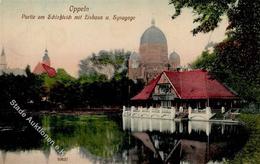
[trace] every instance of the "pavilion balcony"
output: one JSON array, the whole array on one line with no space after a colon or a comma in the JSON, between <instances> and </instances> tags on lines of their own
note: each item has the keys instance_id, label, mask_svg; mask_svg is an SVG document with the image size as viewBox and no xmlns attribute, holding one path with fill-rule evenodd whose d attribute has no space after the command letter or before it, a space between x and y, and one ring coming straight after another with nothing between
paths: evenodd
<instances>
[{"instance_id":1,"label":"pavilion balcony","mask_svg":"<svg viewBox=\"0 0 260 164\"><path fill-rule=\"evenodd\" d=\"M204 109L203 110L193 109L190 107L188 109L183 109L183 107L180 107L178 111L177 110L175 107L166 108L164 107L157 107L155 108L151 106L152 107L146 108L141 106L139 107L131 106L130 108L128 107L123 106L123 111L122 115L126 117L131 117L148 118L167 119L175 119L183 118L185 117L180 117L182 114L186 114L186 110L187 112L188 110L188 119L191 120L195 120L199 121L204 120L209 120L216 114L211 112L211 108L209 107L207 107ZM179 118L177 118L175 116L179 117Z\"/></svg>"},{"instance_id":2,"label":"pavilion balcony","mask_svg":"<svg viewBox=\"0 0 260 164\"><path fill-rule=\"evenodd\" d=\"M170 100L174 100L175 96L172 94L153 94L152 97L153 100L166 100L164 101Z\"/></svg>"},{"instance_id":3,"label":"pavilion balcony","mask_svg":"<svg viewBox=\"0 0 260 164\"><path fill-rule=\"evenodd\" d=\"M169 108L165 108L161 107L157 108L152 107L152 106L148 108L140 107L136 107L132 106L129 108L128 108L124 106L123 109L123 116L136 117L147 118L151 118L168 119L173 119L175 118L176 110L174 107Z\"/></svg>"}]
</instances>

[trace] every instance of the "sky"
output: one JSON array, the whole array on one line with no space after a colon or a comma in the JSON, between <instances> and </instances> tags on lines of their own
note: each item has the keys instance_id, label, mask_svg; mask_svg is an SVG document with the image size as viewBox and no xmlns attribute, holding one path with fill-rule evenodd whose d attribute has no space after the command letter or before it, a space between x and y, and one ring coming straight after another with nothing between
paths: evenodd
<instances>
[{"instance_id":1,"label":"sky","mask_svg":"<svg viewBox=\"0 0 260 164\"><path fill-rule=\"evenodd\" d=\"M106 50L123 49L127 51L139 51L140 38L144 31L151 26L151 20L155 18L155 25L162 30L166 37L168 44L168 53L175 51L181 56L181 65L185 65L195 60L201 53L209 41L216 42L222 41L225 37L225 30L227 26L227 19L223 16L223 21L219 23L219 27L212 32L205 34L192 35L191 31L196 25L192 23L195 16L190 9L184 9L181 15L172 21L171 17L174 13L174 7L168 4L169 0L73 0L0 0L1 27L0 36L0 47L4 47L9 68L25 68L28 64L33 69L38 62L42 59L45 48L49 50L49 56L51 60L51 65L55 68L63 68L73 76L77 76L79 61L87 57L93 53L97 53L101 50ZM40 16L40 15L57 14L72 15L73 17L77 15L86 15L109 16L110 20L36 20L28 20L22 19L22 14ZM136 20L130 21L116 21L111 18L115 15L120 16L134 16ZM70 12L70 6L78 7L82 7L86 6L89 10L85 12L81 12L77 14Z\"/></svg>"}]
</instances>

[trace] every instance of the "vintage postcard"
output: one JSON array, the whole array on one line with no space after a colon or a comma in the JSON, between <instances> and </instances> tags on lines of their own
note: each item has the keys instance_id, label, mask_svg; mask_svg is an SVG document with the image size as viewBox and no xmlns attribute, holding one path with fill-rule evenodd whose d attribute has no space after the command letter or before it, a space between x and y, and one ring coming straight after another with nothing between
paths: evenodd
<instances>
[{"instance_id":1,"label":"vintage postcard","mask_svg":"<svg viewBox=\"0 0 260 164\"><path fill-rule=\"evenodd\" d=\"M13 0L0 0L0 147L0 164L53 164L118 163L168 163L194 163L198 164L215 163L260 163L260 27L260 1L228 0L224 1L214 0L197 1L183 0Z\"/></svg>"}]
</instances>

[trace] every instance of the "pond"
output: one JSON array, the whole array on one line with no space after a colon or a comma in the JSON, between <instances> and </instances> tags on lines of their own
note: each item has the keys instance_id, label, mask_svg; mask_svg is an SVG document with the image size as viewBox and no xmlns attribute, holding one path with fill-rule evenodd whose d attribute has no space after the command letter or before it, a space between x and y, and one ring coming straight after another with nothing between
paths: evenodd
<instances>
[{"instance_id":1,"label":"pond","mask_svg":"<svg viewBox=\"0 0 260 164\"><path fill-rule=\"evenodd\" d=\"M247 133L243 126L236 124L190 121L177 122L170 120L142 119L122 117L118 115L83 115L79 116L67 115L56 115L54 116L46 115L40 116L32 116L33 119L55 143L64 153L62 157L56 148L49 143L42 135L23 118L19 119L15 117L7 123L3 118L0 122L0 163L7 164L25 163L26 164L46 164L75 163L79 164L92 163L213 163L211 162L220 163L228 159L232 159L235 154L243 147L247 139Z\"/></svg>"}]
</instances>

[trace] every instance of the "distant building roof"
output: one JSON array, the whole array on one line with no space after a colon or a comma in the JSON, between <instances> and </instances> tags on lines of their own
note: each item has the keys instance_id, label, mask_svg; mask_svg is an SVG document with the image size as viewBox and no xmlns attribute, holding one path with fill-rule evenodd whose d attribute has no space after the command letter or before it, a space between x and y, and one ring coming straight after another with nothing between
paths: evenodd
<instances>
[{"instance_id":1,"label":"distant building roof","mask_svg":"<svg viewBox=\"0 0 260 164\"><path fill-rule=\"evenodd\" d=\"M169 55L169 60L176 61L178 61L179 63L180 59L180 55L176 52L175 51L173 52Z\"/></svg>"},{"instance_id":2,"label":"distant building roof","mask_svg":"<svg viewBox=\"0 0 260 164\"><path fill-rule=\"evenodd\" d=\"M236 94L231 91L218 81L216 79L212 79L208 73L207 71L199 70L194 70L190 71L177 72L179 71L172 72L170 71L165 71L159 75L159 76L152 80L150 82L142 91L131 99L132 100L145 100L149 99L154 89L160 78L163 74L166 75L174 89L177 95L180 99L209 99L207 98L214 99L232 99L237 98Z\"/></svg>"}]
</instances>

